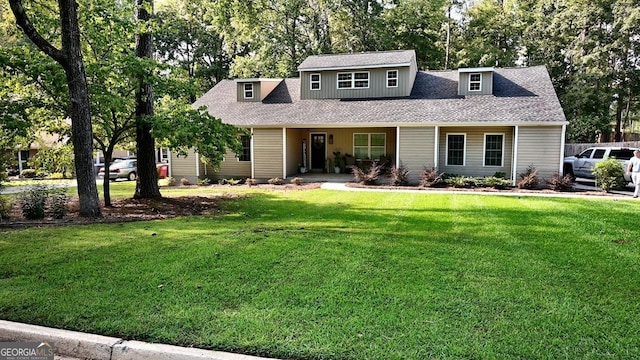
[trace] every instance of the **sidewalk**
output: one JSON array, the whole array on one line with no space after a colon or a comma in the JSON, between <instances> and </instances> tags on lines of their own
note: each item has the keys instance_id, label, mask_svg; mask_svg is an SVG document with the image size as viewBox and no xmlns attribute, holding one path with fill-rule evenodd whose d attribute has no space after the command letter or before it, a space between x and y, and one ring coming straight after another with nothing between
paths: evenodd
<instances>
[{"instance_id":1,"label":"sidewalk","mask_svg":"<svg viewBox=\"0 0 640 360\"><path fill-rule=\"evenodd\" d=\"M148 343L98 335L84 333L0 320L0 342L45 342L52 343L55 348L56 360L77 360L82 359L105 360L277 360L252 356L194 348L181 347L169 345Z\"/></svg>"}]
</instances>

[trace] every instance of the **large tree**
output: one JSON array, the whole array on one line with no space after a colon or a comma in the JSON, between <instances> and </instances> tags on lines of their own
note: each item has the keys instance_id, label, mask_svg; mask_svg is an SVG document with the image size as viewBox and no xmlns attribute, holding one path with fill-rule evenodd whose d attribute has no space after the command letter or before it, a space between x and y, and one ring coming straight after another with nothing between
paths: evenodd
<instances>
[{"instance_id":1,"label":"large tree","mask_svg":"<svg viewBox=\"0 0 640 360\"><path fill-rule=\"evenodd\" d=\"M69 0L58 0L61 31L61 49L57 48L42 36L31 21L21 0L8 0L18 25L27 37L41 50L61 65L65 72L69 95L70 107L69 114L72 121L72 135L80 210L80 215L84 217L99 217L101 213L101 208L98 197L93 164L93 136L91 122L89 95L83 59L82 55L76 2Z\"/></svg>"},{"instance_id":2,"label":"large tree","mask_svg":"<svg viewBox=\"0 0 640 360\"><path fill-rule=\"evenodd\" d=\"M136 183L134 198L157 198L161 196L158 184L158 177L155 158L155 139L153 133L154 99L151 81L152 73L141 72L138 78L138 89L136 93L136 148L138 177ZM136 55L144 60L153 58L153 36L149 22L153 13L153 0L136 0L136 19L140 22L139 31L136 35Z\"/></svg>"}]
</instances>

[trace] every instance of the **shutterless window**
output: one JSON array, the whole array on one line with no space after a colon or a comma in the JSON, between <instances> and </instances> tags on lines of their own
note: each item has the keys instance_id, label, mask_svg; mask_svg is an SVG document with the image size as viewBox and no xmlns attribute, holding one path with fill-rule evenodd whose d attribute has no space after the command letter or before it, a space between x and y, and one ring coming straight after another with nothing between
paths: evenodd
<instances>
[{"instance_id":1,"label":"shutterless window","mask_svg":"<svg viewBox=\"0 0 640 360\"><path fill-rule=\"evenodd\" d=\"M398 71L396 70L388 70L387 73L387 87L398 87Z\"/></svg>"},{"instance_id":2,"label":"shutterless window","mask_svg":"<svg viewBox=\"0 0 640 360\"><path fill-rule=\"evenodd\" d=\"M354 156L358 159L372 159L379 162L380 157L386 154L386 133L356 133L354 136Z\"/></svg>"},{"instance_id":3,"label":"shutterless window","mask_svg":"<svg viewBox=\"0 0 640 360\"><path fill-rule=\"evenodd\" d=\"M248 83L244 84L244 98L247 99L252 99L253 97L253 84L251 83Z\"/></svg>"},{"instance_id":4,"label":"shutterless window","mask_svg":"<svg viewBox=\"0 0 640 360\"><path fill-rule=\"evenodd\" d=\"M447 165L464 165L465 145L465 134L447 134Z\"/></svg>"},{"instance_id":5,"label":"shutterless window","mask_svg":"<svg viewBox=\"0 0 640 360\"><path fill-rule=\"evenodd\" d=\"M310 90L320 90L321 88L321 74L311 74L310 77Z\"/></svg>"},{"instance_id":6,"label":"shutterless window","mask_svg":"<svg viewBox=\"0 0 640 360\"><path fill-rule=\"evenodd\" d=\"M485 149L484 166L503 166L503 153L504 135L500 134L485 134Z\"/></svg>"},{"instance_id":7,"label":"shutterless window","mask_svg":"<svg viewBox=\"0 0 640 360\"><path fill-rule=\"evenodd\" d=\"M337 85L338 89L369 88L369 72L354 72L350 73L337 73Z\"/></svg>"},{"instance_id":8,"label":"shutterless window","mask_svg":"<svg viewBox=\"0 0 640 360\"><path fill-rule=\"evenodd\" d=\"M611 149L609 156L621 160L629 160L634 156L633 151L634 150L629 149L625 149L615 150Z\"/></svg>"},{"instance_id":9,"label":"shutterless window","mask_svg":"<svg viewBox=\"0 0 640 360\"><path fill-rule=\"evenodd\" d=\"M606 152L606 150L604 149L596 149L593 155L593 159L603 159Z\"/></svg>"},{"instance_id":10,"label":"shutterless window","mask_svg":"<svg viewBox=\"0 0 640 360\"><path fill-rule=\"evenodd\" d=\"M241 140L243 149L241 154L238 159L240 161L251 161L251 140L250 136L245 135L241 135Z\"/></svg>"},{"instance_id":11,"label":"shutterless window","mask_svg":"<svg viewBox=\"0 0 640 360\"><path fill-rule=\"evenodd\" d=\"M480 91L481 89L481 81L482 77L480 73L473 73L469 75L469 91Z\"/></svg>"}]
</instances>

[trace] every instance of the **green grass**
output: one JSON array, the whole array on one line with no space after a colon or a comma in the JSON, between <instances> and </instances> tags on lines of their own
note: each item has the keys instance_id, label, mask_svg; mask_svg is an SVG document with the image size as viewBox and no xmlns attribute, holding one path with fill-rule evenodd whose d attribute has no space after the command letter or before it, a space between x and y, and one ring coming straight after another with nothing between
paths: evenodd
<instances>
[{"instance_id":1,"label":"green grass","mask_svg":"<svg viewBox=\"0 0 640 360\"><path fill-rule=\"evenodd\" d=\"M223 214L137 223L15 230L0 232L0 318L134 339L286 358L305 359L501 359L505 358L640 359L640 243L638 239L639 203L630 201L500 197L496 196L314 191L250 191L248 196L226 204Z\"/></svg>"}]
</instances>

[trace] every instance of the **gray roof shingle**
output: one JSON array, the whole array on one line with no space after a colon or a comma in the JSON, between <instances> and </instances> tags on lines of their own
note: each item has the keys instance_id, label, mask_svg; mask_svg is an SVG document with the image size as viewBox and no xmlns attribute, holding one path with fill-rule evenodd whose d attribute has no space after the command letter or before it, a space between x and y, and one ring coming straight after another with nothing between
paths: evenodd
<instances>
[{"instance_id":1,"label":"gray roof shingle","mask_svg":"<svg viewBox=\"0 0 640 360\"><path fill-rule=\"evenodd\" d=\"M461 96L457 95L458 71L418 72L410 97L392 99L328 100L300 100L300 82L298 78L285 79L261 102L236 102L236 83L230 79L222 81L194 103L195 107L206 106L211 114L230 124L243 127L335 127L425 125L521 125L565 124L566 120L545 66L523 68L496 69L494 75L494 95Z\"/></svg>"},{"instance_id":2,"label":"gray roof shingle","mask_svg":"<svg viewBox=\"0 0 640 360\"><path fill-rule=\"evenodd\" d=\"M298 68L299 71L309 71L321 69L346 68L364 68L382 66L395 66L403 64L410 64L416 57L414 50L400 50L396 51L369 52L346 54L327 54L310 56L303 61Z\"/></svg>"}]
</instances>

